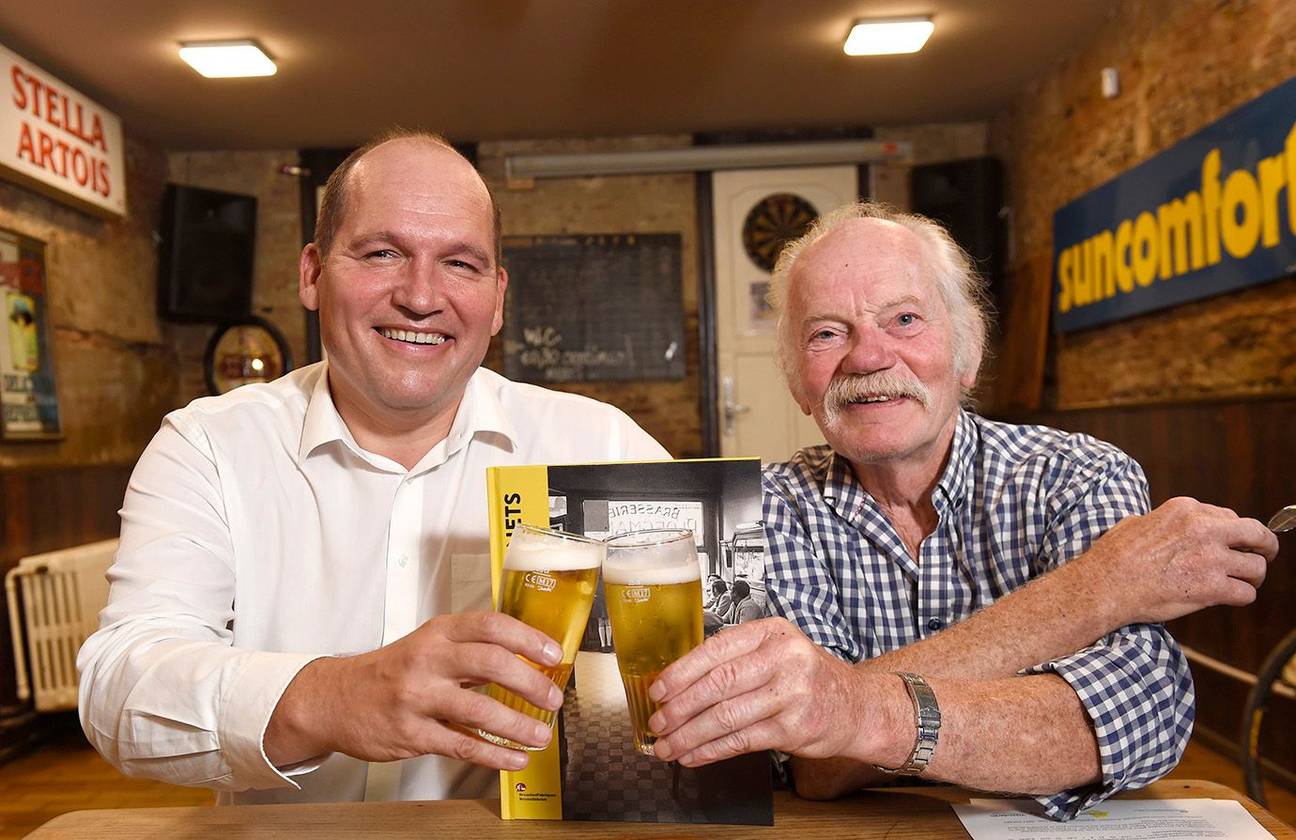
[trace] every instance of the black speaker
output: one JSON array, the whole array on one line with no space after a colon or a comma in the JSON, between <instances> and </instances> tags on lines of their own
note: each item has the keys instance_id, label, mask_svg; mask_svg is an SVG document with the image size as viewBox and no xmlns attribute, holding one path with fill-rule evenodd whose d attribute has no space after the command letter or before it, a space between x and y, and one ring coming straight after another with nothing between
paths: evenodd
<instances>
[{"instance_id":1,"label":"black speaker","mask_svg":"<svg viewBox=\"0 0 1296 840\"><path fill-rule=\"evenodd\" d=\"M911 170L911 202L914 212L936 220L946 227L956 242L971 255L997 304L1001 304L1005 243L1005 224L1000 215L1003 189L1001 162L994 158L983 157L936 164L917 166Z\"/></svg>"},{"instance_id":2,"label":"black speaker","mask_svg":"<svg viewBox=\"0 0 1296 840\"><path fill-rule=\"evenodd\" d=\"M164 197L158 275L158 309L160 317L178 321L216 323L250 316L256 224L256 198L249 196L168 183Z\"/></svg>"}]
</instances>

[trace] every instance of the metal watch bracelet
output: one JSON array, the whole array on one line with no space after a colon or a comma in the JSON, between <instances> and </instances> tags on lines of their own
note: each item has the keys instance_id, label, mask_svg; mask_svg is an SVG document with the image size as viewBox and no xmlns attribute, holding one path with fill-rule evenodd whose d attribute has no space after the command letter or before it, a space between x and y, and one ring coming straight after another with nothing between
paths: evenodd
<instances>
[{"instance_id":1,"label":"metal watch bracelet","mask_svg":"<svg viewBox=\"0 0 1296 840\"><path fill-rule=\"evenodd\" d=\"M914 705L916 724L916 738L911 754L904 764L896 768L889 768L873 765L877 769L890 775L917 776L923 773L929 763L937 745L941 720L941 715L935 694L928 683L919 675L907 672L897 672L897 676L903 680Z\"/></svg>"}]
</instances>

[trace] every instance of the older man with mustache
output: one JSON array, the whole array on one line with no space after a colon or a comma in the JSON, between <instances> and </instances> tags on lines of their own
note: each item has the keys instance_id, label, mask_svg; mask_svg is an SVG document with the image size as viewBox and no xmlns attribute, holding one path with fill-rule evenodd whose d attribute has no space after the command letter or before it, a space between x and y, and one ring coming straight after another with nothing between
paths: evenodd
<instances>
[{"instance_id":1,"label":"older man with mustache","mask_svg":"<svg viewBox=\"0 0 1296 840\"><path fill-rule=\"evenodd\" d=\"M1119 790L1144 785L1175 767L1192 729L1194 693L1186 661L1161 622L1214 603L1249 604L1278 548L1275 538L1258 522L1188 499L1171 500L1151 513L1141 468L1120 450L1081 434L991 422L962 407L976 380L987 332L984 295L969 260L942 228L927 219L864 203L831 213L783 252L773 278L783 364L794 398L818 423L829 445L801 450L789 463L767 467L765 516L770 542L769 595L779 616L721 633L662 673L650 694L664 704L650 723L661 734L656 755L692 766L763 748L788 752L797 792L815 798L835 796L896 775L920 775L973 788L1035 795L1052 818L1065 819Z\"/></svg>"}]
</instances>

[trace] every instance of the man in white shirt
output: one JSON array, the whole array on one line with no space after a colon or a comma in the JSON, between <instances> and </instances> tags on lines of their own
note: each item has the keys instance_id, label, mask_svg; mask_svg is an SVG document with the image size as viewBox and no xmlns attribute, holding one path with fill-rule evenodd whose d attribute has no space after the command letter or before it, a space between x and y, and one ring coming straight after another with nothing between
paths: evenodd
<instances>
[{"instance_id":1,"label":"man in white shirt","mask_svg":"<svg viewBox=\"0 0 1296 840\"><path fill-rule=\"evenodd\" d=\"M135 468L123 505L121 545L112 569L110 601L79 657L81 723L92 745L126 774L216 788L222 803L478 797L495 791L495 769L524 767L527 753L491 745L470 734L478 727L538 747L552 737L544 727L467 687L496 681L543 707L562 703L556 686L517 658L557 662L556 643L513 619L491 612L485 469L494 465L669 458L667 452L621 411L593 400L511 382L479 366L501 322L507 275L500 265L499 219L490 192L469 163L435 135L403 133L369 144L347 159L327 184L315 240L300 256L300 298L319 313L327 360L268 383L197 401L169 415Z\"/></svg>"}]
</instances>

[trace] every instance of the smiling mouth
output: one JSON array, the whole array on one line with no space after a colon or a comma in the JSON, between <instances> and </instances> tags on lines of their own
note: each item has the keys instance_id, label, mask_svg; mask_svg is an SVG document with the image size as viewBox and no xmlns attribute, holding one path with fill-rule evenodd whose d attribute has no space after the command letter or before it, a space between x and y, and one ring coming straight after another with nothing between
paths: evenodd
<instances>
[{"instance_id":1,"label":"smiling mouth","mask_svg":"<svg viewBox=\"0 0 1296 840\"><path fill-rule=\"evenodd\" d=\"M385 338L409 344L424 345L441 345L451 337L441 333L429 332L419 332L407 330L384 328L375 328L377 332Z\"/></svg>"},{"instance_id":2,"label":"smiling mouth","mask_svg":"<svg viewBox=\"0 0 1296 840\"><path fill-rule=\"evenodd\" d=\"M895 397L884 395L878 395L874 396L868 396L848 401L851 405L887 402L906 398L899 396Z\"/></svg>"}]
</instances>

